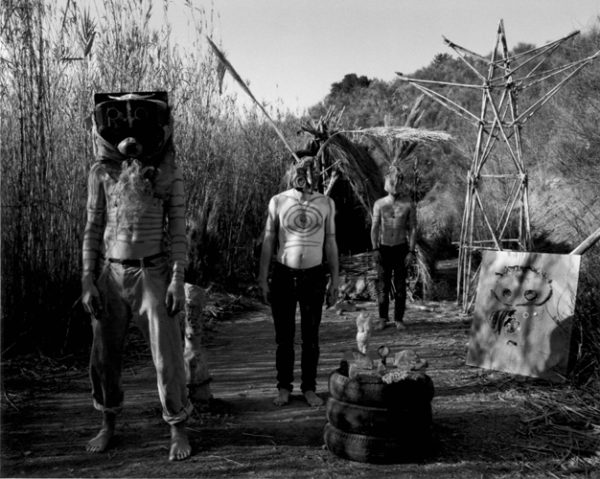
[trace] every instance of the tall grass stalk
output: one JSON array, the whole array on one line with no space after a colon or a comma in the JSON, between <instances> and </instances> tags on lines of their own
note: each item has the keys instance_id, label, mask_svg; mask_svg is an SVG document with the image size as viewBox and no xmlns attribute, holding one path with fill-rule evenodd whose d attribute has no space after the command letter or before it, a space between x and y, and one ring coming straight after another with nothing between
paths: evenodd
<instances>
[{"instance_id":1,"label":"tall grass stalk","mask_svg":"<svg viewBox=\"0 0 600 479\"><path fill-rule=\"evenodd\" d=\"M188 5L188 17L193 19L194 39L185 45L175 43L168 19L170 2L154 2L150 0L107 0L99 11L82 9L77 2L67 2L60 7L41 0L2 0L0 86L3 98L0 107L1 120L2 288L2 351L40 350L48 354L60 354L87 346L89 323L78 304L82 232L85 220L87 173L93 161L90 131L84 125L93 108L93 92L167 90L172 107L175 124L175 148L186 179L187 213L191 243L188 280L201 281L251 280L254 274L254 247L261 233L268 199L278 188L287 155L262 117L250 110L242 124L233 94L220 95L217 68L202 37L210 32L212 14ZM294 125L279 111L277 120L291 139Z\"/></svg>"}]
</instances>

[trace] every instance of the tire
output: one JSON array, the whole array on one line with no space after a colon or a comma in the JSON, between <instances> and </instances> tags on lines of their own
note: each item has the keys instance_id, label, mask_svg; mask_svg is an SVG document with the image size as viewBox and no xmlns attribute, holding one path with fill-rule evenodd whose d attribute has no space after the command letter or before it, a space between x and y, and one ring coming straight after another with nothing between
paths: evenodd
<instances>
[{"instance_id":1,"label":"tire","mask_svg":"<svg viewBox=\"0 0 600 479\"><path fill-rule=\"evenodd\" d=\"M429 442L415 440L414 436L408 435L396 438L385 438L373 436L349 433L342 431L328 423L324 430L324 441L329 451L340 457L360 462L388 464L395 463L422 461L428 454Z\"/></svg>"},{"instance_id":2,"label":"tire","mask_svg":"<svg viewBox=\"0 0 600 479\"><path fill-rule=\"evenodd\" d=\"M423 403L417 408L406 409L394 408L381 408L358 405L340 401L330 396L327 402L326 411L327 419L331 425L344 432L389 438L405 435L413 436L421 434L426 430L430 431L432 422L431 403Z\"/></svg>"},{"instance_id":3,"label":"tire","mask_svg":"<svg viewBox=\"0 0 600 479\"><path fill-rule=\"evenodd\" d=\"M365 375L350 379L338 369L329 375L329 391L332 396L339 401L366 406L389 408L411 408L418 407L424 403L429 403L434 396L434 387L431 378L423 373L413 372L405 379L396 383L386 384L379 377Z\"/></svg>"}]
</instances>

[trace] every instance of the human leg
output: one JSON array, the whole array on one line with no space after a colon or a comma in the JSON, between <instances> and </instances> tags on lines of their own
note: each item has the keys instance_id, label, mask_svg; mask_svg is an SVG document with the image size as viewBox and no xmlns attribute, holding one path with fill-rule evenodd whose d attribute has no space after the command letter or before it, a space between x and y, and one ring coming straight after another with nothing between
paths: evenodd
<instances>
[{"instance_id":1,"label":"human leg","mask_svg":"<svg viewBox=\"0 0 600 479\"><path fill-rule=\"evenodd\" d=\"M377 257L375 266L377 276L376 283L376 287L379 317L382 323L389 322L389 298L391 287L392 269L389 263L389 256L388 251L389 247L381 246L379 249L379 254Z\"/></svg>"},{"instance_id":2,"label":"human leg","mask_svg":"<svg viewBox=\"0 0 600 479\"><path fill-rule=\"evenodd\" d=\"M180 460L189 457L191 449L185 428L186 421L193 409L188 397L181 334L181 324L176 316L169 316L165 305L168 271L165 264L160 263L156 266L146 267L138 270L132 277L131 287L132 303L137 314L138 323L148 340L157 376L157 386L162 408L163 419L171 426L170 460Z\"/></svg>"},{"instance_id":3,"label":"human leg","mask_svg":"<svg viewBox=\"0 0 600 479\"><path fill-rule=\"evenodd\" d=\"M88 452L102 452L107 449L114 434L116 418L122 407L123 395L121 384L122 358L123 349L127 328L131 314L129 308L122 299L121 294L123 284L121 270L110 265L106 265L98 280L97 285L100 293L102 307L97 317L92 317L92 324L93 338L90 356L90 378L92 386L92 395L94 407L103 413L103 419L101 428L98 434L87 443L86 448Z\"/></svg>"},{"instance_id":4,"label":"human leg","mask_svg":"<svg viewBox=\"0 0 600 479\"><path fill-rule=\"evenodd\" d=\"M271 288L271 305L275 331L277 383L278 395L273 402L280 406L288 403L293 381L294 356L295 317L296 305L295 284L290 272L285 266L275 265Z\"/></svg>"},{"instance_id":5,"label":"human leg","mask_svg":"<svg viewBox=\"0 0 600 479\"><path fill-rule=\"evenodd\" d=\"M406 257L408 253L408 245L405 244L394 247L393 264L394 301L394 320L398 329L405 329L404 320L404 316L406 305L406 299L407 295L406 288L407 268L405 264Z\"/></svg>"},{"instance_id":6,"label":"human leg","mask_svg":"<svg viewBox=\"0 0 600 479\"><path fill-rule=\"evenodd\" d=\"M326 285L326 279L322 266L305 271L299 279L299 298L301 317L301 334L302 342L301 365L301 389L308 403L312 406L318 406L322 404L322 400L315 394L318 363L320 354L319 337L319 332Z\"/></svg>"}]
</instances>

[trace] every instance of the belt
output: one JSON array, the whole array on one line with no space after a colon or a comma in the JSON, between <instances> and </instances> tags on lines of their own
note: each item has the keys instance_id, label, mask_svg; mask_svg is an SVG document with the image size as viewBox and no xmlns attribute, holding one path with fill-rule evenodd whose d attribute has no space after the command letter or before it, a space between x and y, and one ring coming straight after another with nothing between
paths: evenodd
<instances>
[{"instance_id":1,"label":"belt","mask_svg":"<svg viewBox=\"0 0 600 479\"><path fill-rule=\"evenodd\" d=\"M163 252L152 255L138 259L128 259L108 258L109 263L117 263L125 266L142 268L145 267L150 267L154 266L153 260L166 256L164 252Z\"/></svg>"},{"instance_id":2,"label":"belt","mask_svg":"<svg viewBox=\"0 0 600 479\"><path fill-rule=\"evenodd\" d=\"M309 275L313 273L323 271L323 264L317 265L313 267L305 269L292 268L279 262L275 262L275 267L292 275L297 276L302 276Z\"/></svg>"}]
</instances>

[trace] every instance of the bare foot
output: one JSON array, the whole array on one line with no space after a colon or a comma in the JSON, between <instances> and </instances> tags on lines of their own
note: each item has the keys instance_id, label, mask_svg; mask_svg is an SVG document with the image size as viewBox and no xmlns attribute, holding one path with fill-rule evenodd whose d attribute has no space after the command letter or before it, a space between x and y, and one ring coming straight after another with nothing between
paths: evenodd
<instances>
[{"instance_id":1,"label":"bare foot","mask_svg":"<svg viewBox=\"0 0 600 479\"><path fill-rule=\"evenodd\" d=\"M397 330L406 330L407 328L407 327L404 322L400 321L396 321L395 324Z\"/></svg>"},{"instance_id":2,"label":"bare foot","mask_svg":"<svg viewBox=\"0 0 600 479\"><path fill-rule=\"evenodd\" d=\"M97 453L104 452L108 447L110 440L113 436L113 432L104 428L102 428L98 434L88 442L86 446L86 450L91 453Z\"/></svg>"},{"instance_id":3,"label":"bare foot","mask_svg":"<svg viewBox=\"0 0 600 479\"><path fill-rule=\"evenodd\" d=\"M279 388L278 391L278 395L273 401L273 403L277 406L283 406L289 403L290 391L284 388Z\"/></svg>"},{"instance_id":4,"label":"bare foot","mask_svg":"<svg viewBox=\"0 0 600 479\"><path fill-rule=\"evenodd\" d=\"M104 414L102 427L97 435L88 442L86 446L86 450L91 453L99 453L103 452L108 448L110 441L114 434L115 426L115 414Z\"/></svg>"},{"instance_id":5,"label":"bare foot","mask_svg":"<svg viewBox=\"0 0 600 479\"><path fill-rule=\"evenodd\" d=\"M308 390L304 392L304 396L308 404L312 407L318 407L323 405L323 400L314 393L316 392L309 390Z\"/></svg>"},{"instance_id":6,"label":"bare foot","mask_svg":"<svg viewBox=\"0 0 600 479\"><path fill-rule=\"evenodd\" d=\"M191 445L190 445L185 427L185 422L181 422L173 425L171 425L171 440L169 456L169 461L179 461L188 458L191 454Z\"/></svg>"}]
</instances>

